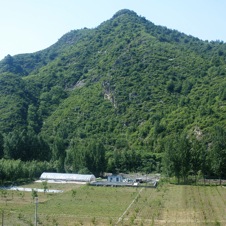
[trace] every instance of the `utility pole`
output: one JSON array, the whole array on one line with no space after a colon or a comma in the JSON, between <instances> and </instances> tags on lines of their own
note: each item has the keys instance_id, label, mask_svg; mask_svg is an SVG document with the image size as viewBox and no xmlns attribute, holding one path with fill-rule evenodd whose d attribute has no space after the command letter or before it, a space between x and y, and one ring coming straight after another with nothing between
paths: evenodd
<instances>
[{"instance_id":1,"label":"utility pole","mask_svg":"<svg viewBox=\"0 0 226 226\"><path fill-rule=\"evenodd\" d=\"M35 221L34 225L37 226L37 217L38 203L38 197L35 197Z\"/></svg>"},{"instance_id":2,"label":"utility pole","mask_svg":"<svg viewBox=\"0 0 226 226\"><path fill-rule=\"evenodd\" d=\"M2 210L2 226L4 226L4 210Z\"/></svg>"}]
</instances>

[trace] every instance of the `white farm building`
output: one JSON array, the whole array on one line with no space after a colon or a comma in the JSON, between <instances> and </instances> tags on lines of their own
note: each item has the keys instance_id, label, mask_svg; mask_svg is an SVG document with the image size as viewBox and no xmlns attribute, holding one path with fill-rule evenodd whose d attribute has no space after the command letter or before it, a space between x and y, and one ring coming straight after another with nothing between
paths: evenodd
<instances>
[{"instance_id":1,"label":"white farm building","mask_svg":"<svg viewBox=\"0 0 226 226\"><path fill-rule=\"evenodd\" d=\"M62 173L57 173L43 172L40 177L40 180L54 181L57 182L84 182L88 183L91 182L96 181L96 177L94 175L90 174L80 174Z\"/></svg>"}]
</instances>

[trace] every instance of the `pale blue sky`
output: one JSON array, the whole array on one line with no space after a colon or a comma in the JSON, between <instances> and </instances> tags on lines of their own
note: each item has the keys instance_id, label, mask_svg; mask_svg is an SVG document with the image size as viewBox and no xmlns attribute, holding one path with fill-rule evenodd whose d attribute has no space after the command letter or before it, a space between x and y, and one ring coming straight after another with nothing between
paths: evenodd
<instances>
[{"instance_id":1,"label":"pale blue sky","mask_svg":"<svg viewBox=\"0 0 226 226\"><path fill-rule=\"evenodd\" d=\"M165 26L199 38L205 40L221 40L226 42L226 31L225 27L226 21L226 0L0 0L0 60L8 54L13 55L20 53L31 53L48 47L53 44L63 35L71 30L78 29L86 27L91 28L97 27L101 23L109 19L120 9L129 9L134 11L139 15L143 16L157 25Z\"/></svg>"}]
</instances>

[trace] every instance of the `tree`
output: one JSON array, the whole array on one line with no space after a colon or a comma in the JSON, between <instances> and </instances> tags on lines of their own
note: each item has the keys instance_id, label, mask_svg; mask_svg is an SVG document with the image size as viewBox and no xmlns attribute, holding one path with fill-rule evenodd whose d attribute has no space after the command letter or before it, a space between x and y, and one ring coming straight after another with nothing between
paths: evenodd
<instances>
[{"instance_id":1,"label":"tree","mask_svg":"<svg viewBox=\"0 0 226 226\"><path fill-rule=\"evenodd\" d=\"M187 136L187 134L183 133L182 133L179 138L178 143L178 151L180 152L181 166L181 174L183 178L185 184L187 181L187 177L188 179L189 172L191 169L191 144L188 139Z\"/></svg>"},{"instance_id":2,"label":"tree","mask_svg":"<svg viewBox=\"0 0 226 226\"><path fill-rule=\"evenodd\" d=\"M176 176L179 185L180 181L181 175L181 155L175 144L175 140L176 141L179 139L175 136L172 136L171 135L165 143L164 149L165 147L165 153L163 161L164 169L165 174L170 177L172 176Z\"/></svg>"},{"instance_id":3,"label":"tree","mask_svg":"<svg viewBox=\"0 0 226 226\"><path fill-rule=\"evenodd\" d=\"M70 144L69 147L66 151L66 155L64 164L66 173L67 172L78 172L83 169L87 168L86 163L85 156L85 152L84 143L83 141L83 146L81 141L76 139L72 139Z\"/></svg>"},{"instance_id":4,"label":"tree","mask_svg":"<svg viewBox=\"0 0 226 226\"><path fill-rule=\"evenodd\" d=\"M22 161L39 160L43 161L44 160L49 160L50 158L50 151L49 147L45 141L44 141L40 135L36 135L32 130L27 131L25 130L16 130L16 129L4 136L4 156L9 159L21 159Z\"/></svg>"},{"instance_id":5,"label":"tree","mask_svg":"<svg viewBox=\"0 0 226 226\"><path fill-rule=\"evenodd\" d=\"M58 173L59 172L63 172L64 170L64 164L66 155L65 146L65 142L63 138L59 135L56 135L54 139L54 140L51 150L52 148L52 160L56 162L57 166L56 165Z\"/></svg>"},{"instance_id":6,"label":"tree","mask_svg":"<svg viewBox=\"0 0 226 226\"><path fill-rule=\"evenodd\" d=\"M96 176L102 176L106 168L105 153L105 148L101 141L99 140L90 140L87 147L85 155L86 165L90 172L91 172Z\"/></svg>"},{"instance_id":7,"label":"tree","mask_svg":"<svg viewBox=\"0 0 226 226\"><path fill-rule=\"evenodd\" d=\"M179 184L181 176L186 184L188 176L191 168L191 161L190 144L186 134L181 133L183 134L180 135L176 134L175 136L171 136L165 143L165 154L163 162L164 166L164 170L165 172L168 176L175 175Z\"/></svg>"},{"instance_id":8,"label":"tree","mask_svg":"<svg viewBox=\"0 0 226 226\"><path fill-rule=\"evenodd\" d=\"M220 185L223 176L226 176L226 134L226 130L219 126L216 126L212 138L212 144L210 147L211 154L210 152L211 160L211 166L214 173L218 176L220 180Z\"/></svg>"},{"instance_id":9,"label":"tree","mask_svg":"<svg viewBox=\"0 0 226 226\"><path fill-rule=\"evenodd\" d=\"M175 86L174 82L171 80L167 82L167 91L171 93L174 92Z\"/></svg>"},{"instance_id":10,"label":"tree","mask_svg":"<svg viewBox=\"0 0 226 226\"><path fill-rule=\"evenodd\" d=\"M33 201L37 196L38 198L38 192L36 190L32 189L32 193L31 193Z\"/></svg>"},{"instance_id":11,"label":"tree","mask_svg":"<svg viewBox=\"0 0 226 226\"><path fill-rule=\"evenodd\" d=\"M195 182L197 182L197 176L200 172L203 177L203 178L205 184L205 179L206 175L210 174L210 161L211 159L209 155L208 154L207 142L206 138L198 139L195 137L194 136L191 140L191 170L195 176Z\"/></svg>"},{"instance_id":12,"label":"tree","mask_svg":"<svg viewBox=\"0 0 226 226\"><path fill-rule=\"evenodd\" d=\"M4 139L2 134L0 132L0 160L4 155Z\"/></svg>"},{"instance_id":13,"label":"tree","mask_svg":"<svg viewBox=\"0 0 226 226\"><path fill-rule=\"evenodd\" d=\"M24 142L26 140L25 136L26 136L25 130L13 130L13 131L4 136L4 156L9 159L25 159L27 155L27 151Z\"/></svg>"},{"instance_id":14,"label":"tree","mask_svg":"<svg viewBox=\"0 0 226 226\"><path fill-rule=\"evenodd\" d=\"M103 175L104 170L105 171L106 167L105 152L105 148L101 141L97 139L79 140L74 139L71 143L69 148L66 150L65 167L66 171L83 172L90 172L97 176Z\"/></svg>"},{"instance_id":15,"label":"tree","mask_svg":"<svg viewBox=\"0 0 226 226\"><path fill-rule=\"evenodd\" d=\"M37 112L38 110L38 108L34 105L32 104L28 106L27 114L27 118L28 130L31 130L36 132L37 134L40 130L40 125L39 125L40 123Z\"/></svg>"},{"instance_id":16,"label":"tree","mask_svg":"<svg viewBox=\"0 0 226 226\"><path fill-rule=\"evenodd\" d=\"M202 141L200 141L195 138L192 139L191 156L191 169L193 173L195 176L195 184L197 181L197 175L199 170L201 170L202 166L201 168L202 162L203 146L201 142Z\"/></svg>"},{"instance_id":17,"label":"tree","mask_svg":"<svg viewBox=\"0 0 226 226\"><path fill-rule=\"evenodd\" d=\"M48 185L47 181L43 181L42 183L44 191L44 195L48 189Z\"/></svg>"}]
</instances>

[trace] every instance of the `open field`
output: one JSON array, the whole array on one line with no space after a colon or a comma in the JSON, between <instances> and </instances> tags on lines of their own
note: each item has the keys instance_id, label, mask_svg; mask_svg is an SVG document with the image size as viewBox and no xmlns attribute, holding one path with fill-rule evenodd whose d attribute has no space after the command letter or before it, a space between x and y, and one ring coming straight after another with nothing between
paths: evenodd
<instances>
[{"instance_id":1,"label":"open field","mask_svg":"<svg viewBox=\"0 0 226 226\"><path fill-rule=\"evenodd\" d=\"M39 220L38 225L51 226L100 225L197 225L226 225L226 188L218 186L197 186L181 185L163 184L155 189L151 188L95 187L85 185L65 184L48 184L48 189L55 189L64 190L64 193L50 194L38 193L39 202L38 207L38 214ZM0 190L0 211L4 209L4 226L17 226L34 225L34 217L35 205L32 198L31 192L11 191ZM23 187L43 188L42 183L32 183ZM2 213L0 217L2 222Z\"/></svg>"}]
</instances>

